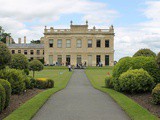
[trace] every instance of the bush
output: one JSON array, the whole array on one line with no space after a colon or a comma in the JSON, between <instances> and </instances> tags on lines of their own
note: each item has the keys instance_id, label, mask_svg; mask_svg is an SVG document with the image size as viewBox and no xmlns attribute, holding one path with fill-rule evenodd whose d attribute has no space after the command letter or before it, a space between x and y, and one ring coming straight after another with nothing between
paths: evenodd
<instances>
[{"instance_id":1,"label":"bush","mask_svg":"<svg viewBox=\"0 0 160 120\"><path fill-rule=\"evenodd\" d=\"M4 87L0 84L0 113L1 113L5 106L5 104L6 96Z\"/></svg>"},{"instance_id":2,"label":"bush","mask_svg":"<svg viewBox=\"0 0 160 120\"><path fill-rule=\"evenodd\" d=\"M114 87L113 84L113 80L112 76L107 76L105 79L105 84L107 88L113 88Z\"/></svg>"},{"instance_id":3,"label":"bush","mask_svg":"<svg viewBox=\"0 0 160 120\"><path fill-rule=\"evenodd\" d=\"M140 56L151 57L156 57L156 54L152 51L149 49L141 49L137 51L133 56L134 57Z\"/></svg>"},{"instance_id":4,"label":"bush","mask_svg":"<svg viewBox=\"0 0 160 120\"><path fill-rule=\"evenodd\" d=\"M40 89L53 88L54 86L54 81L50 79L44 78L37 78L35 82L36 82L36 83L35 87Z\"/></svg>"},{"instance_id":5,"label":"bush","mask_svg":"<svg viewBox=\"0 0 160 120\"><path fill-rule=\"evenodd\" d=\"M152 95L154 105L155 104L160 104L160 83L158 84L157 84L155 88L152 90Z\"/></svg>"},{"instance_id":6,"label":"bush","mask_svg":"<svg viewBox=\"0 0 160 120\"><path fill-rule=\"evenodd\" d=\"M4 43L0 42L0 69L4 69L6 65L10 63L11 59L11 54L8 48Z\"/></svg>"},{"instance_id":7,"label":"bush","mask_svg":"<svg viewBox=\"0 0 160 120\"><path fill-rule=\"evenodd\" d=\"M159 69L160 67L160 52L159 52L156 58L156 62L158 66Z\"/></svg>"},{"instance_id":8,"label":"bush","mask_svg":"<svg viewBox=\"0 0 160 120\"><path fill-rule=\"evenodd\" d=\"M24 80L26 88L29 89L31 88L31 82L29 77L25 75L24 76Z\"/></svg>"},{"instance_id":9,"label":"bush","mask_svg":"<svg viewBox=\"0 0 160 120\"><path fill-rule=\"evenodd\" d=\"M24 75L23 71L14 69L8 69L1 71L2 76L0 75L1 78L4 79L8 80L11 85L12 90L12 94L19 94L25 90L25 88Z\"/></svg>"},{"instance_id":10,"label":"bush","mask_svg":"<svg viewBox=\"0 0 160 120\"><path fill-rule=\"evenodd\" d=\"M154 83L153 79L148 73L148 72L142 69L137 69L133 70L129 70L126 72L122 74L121 75L119 78L119 88L120 86L119 90L123 92L136 93L145 92L147 91L151 91L154 85Z\"/></svg>"},{"instance_id":11,"label":"bush","mask_svg":"<svg viewBox=\"0 0 160 120\"><path fill-rule=\"evenodd\" d=\"M24 69L24 73L27 75L29 75L29 69Z\"/></svg>"},{"instance_id":12,"label":"bush","mask_svg":"<svg viewBox=\"0 0 160 120\"><path fill-rule=\"evenodd\" d=\"M0 84L4 87L6 96L5 105L4 106L5 108L8 107L8 106L10 102L11 91L11 87L10 83L6 80L2 79L0 79Z\"/></svg>"}]
</instances>

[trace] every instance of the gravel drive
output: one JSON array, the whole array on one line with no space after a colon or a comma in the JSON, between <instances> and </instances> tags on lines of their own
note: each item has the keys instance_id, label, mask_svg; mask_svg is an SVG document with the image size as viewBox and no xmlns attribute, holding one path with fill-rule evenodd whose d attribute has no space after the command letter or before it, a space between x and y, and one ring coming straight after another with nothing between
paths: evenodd
<instances>
[{"instance_id":1,"label":"gravel drive","mask_svg":"<svg viewBox=\"0 0 160 120\"><path fill-rule=\"evenodd\" d=\"M33 118L33 120L130 120L129 118L123 110L116 104L112 98L106 94L97 90L92 87L84 72L84 70L75 70L68 85L66 89L60 91L50 97L49 99L38 112Z\"/></svg>"}]
</instances>

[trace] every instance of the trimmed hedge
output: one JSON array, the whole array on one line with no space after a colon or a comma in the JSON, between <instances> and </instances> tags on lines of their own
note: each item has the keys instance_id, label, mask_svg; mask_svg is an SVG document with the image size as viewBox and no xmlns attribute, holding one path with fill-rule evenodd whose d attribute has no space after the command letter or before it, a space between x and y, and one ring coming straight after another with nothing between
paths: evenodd
<instances>
[{"instance_id":1,"label":"trimmed hedge","mask_svg":"<svg viewBox=\"0 0 160 120\"><path fill-rule=\"evenodd\" d=\"M2 112L5 106L5 104L6 96L4 87L0 84L0 114Z\"/></svg>"},{"instance_id":2,"label":"trimmed hedge","mask_svg":"<svg viewBox=\"0 0 160 120\"><path fill-rule=\"evenodd\" d=\"M7 70L2 70L0 73L0 78L8 80L11 85L12 90L12 94L20 94L21 93L26 89L24 79L24 72L20 70L12 69L5 69Z\"/></svg>"},{"instance_id":3,"label":"trimmed hedge","mask_svg":"<svg viewBox=\"0 0 160 120\"><path fill-rule=\"evenodd\" d=\"M129 70L126 72L122 74L121 75L119 78L119 88L120 86L119 90L123 92L136 93L151 91L154 85L154 83L153 79L148 73L148 72L142 69L137 69L133 70Z\"/></svg>"},{"instance_id":4,"label":"trimmed hedge","mask_svg":"<svg viewBox=\"0 0 160 120\"><path fill-rule=\"evenodd\" d=\"M53 88L54 86L54 81L50 79L44 78L37 78L35 82L35 87L40 89Z\"/></svg>"},{"instance_id":5,"label":"trimmed hedge","mask_svg":"<svg viewBox=\"0 0 160 120\"><path fill-rule=\"evenodd\" d=\"M105 84L107 88L113 88L114 87L113 84L113 77L111 76L107 76L105 79Z\"/></svg>"},{"instance_id":6,"label":"trimmed hedge","mask_svg":"<svg viewBox=\"0 0 160 120\"><path fill-rule=\"evenodd\" d=\"M155 104L160 104L160 83L158 84L157 84L155 88L152 90L152 95L154 105Z\"/></svg>"},{"instance_id":7,"label":"trimmed hedge","mask_svg":"<svg viewBox=\"0 0 160 120\"><path fill-rule=\"evenodd\" d=\"M9 106L11 93L11 87L10 83L6 80L2 79L0 79L0 84L4 87L6 96L5 104L4 108L5 106L5 108Z\"/></svg>"}]
</instances>

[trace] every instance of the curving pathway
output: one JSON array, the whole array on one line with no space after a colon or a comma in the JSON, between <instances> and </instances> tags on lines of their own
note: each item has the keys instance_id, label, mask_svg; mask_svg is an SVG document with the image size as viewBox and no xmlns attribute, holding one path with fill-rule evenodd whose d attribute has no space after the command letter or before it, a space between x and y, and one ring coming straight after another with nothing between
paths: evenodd
<instances>
[{"instance_id":1,"label":"curving pathway","mask_svg":"<svg viewBox=\"0 0 160 120\"><path fill-rule=\"evenodd\" d=\"M97 90L92 87L84 72L84 70L75 70L67 87L67 88L55 94L51 97L50 98L38 112L34 117L33 120L129 120L129 118L121 108L106 94Z\"/></svg>"}]
</instances>

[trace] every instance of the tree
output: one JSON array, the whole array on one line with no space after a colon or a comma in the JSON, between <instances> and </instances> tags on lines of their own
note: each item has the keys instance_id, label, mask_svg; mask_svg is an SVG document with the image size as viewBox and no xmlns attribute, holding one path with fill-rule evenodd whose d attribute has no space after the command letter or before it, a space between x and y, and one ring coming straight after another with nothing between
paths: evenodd
<instances>
[{"instance_id":1,"label":"tree","mask_svg":"<svg viewBox=\"0 0 160 120\"><path fill-rule=\"evenodd\" d=\"M6 38L7 36L11 37L11 33L6 33L4 29L0 26L0 41L4 43L6 43ZM15 43L13 40L12 43Z\"/></svg>"},{"instance_id":2,"label":"tree","mask_svg":"<svg viewBox=\"0 0 160 120\"><path fill-rule=\"evenodd\" d=\"M160 52L159 52L156 58L156 61L159 68L160 68Z\"/></svg>"},{"instance_id":3,"label":"tree","mask_svg":"<svg viewBox=\"0 0 160 120\"><path fill-rule=\"evenodd\" d=\"M6 65L8 65L10 63L11 59L11 54L8 48L4 43L0 42L0 69L4 69Z\"/></svg>"},{"instance_id":4,"label":"tree","mask_svg":"<svg viewBox=\"0 0 160 120\"><path fill-rule=\"evenodd\" d=\"M33 70L33 79L35 75L35 71L39 71L43 70L43 64L38 60L33 60L29 62L29 68L32 72Z\"/></svg>"},{"instance_id":5,"label":"tree","mask_svg":"<svg viewBox=\"0 0 160 120\"><path fill-rule=\"evenodd\" d=\"M141 56L152 57L156 57L156 54L152 51L149 49L141 49L137 51L133 56L134 57Z\"/></svg>"},{"instance_id":6,"label":"tree","mask_svg":"<svg viewBox=\"0 0 160 120\"><path fill-rule=\"evenodd\" d=\"M34 44L40 44L40 40L32 40L31 43Z\"/></svg>"},{"instance_id":7,"label":"tree","mask_svg":"<svg viewBox=\"0 0 160 120\"><path fill-rule=\"evenodd\" d=\"M10 64L10 68L18 69L23 70L28 69L29 68L29 64L28 60L25 56L25 55L18 53L19 54L14 54L12 55L12 59Z\"/></svg>"}]
</instances>

